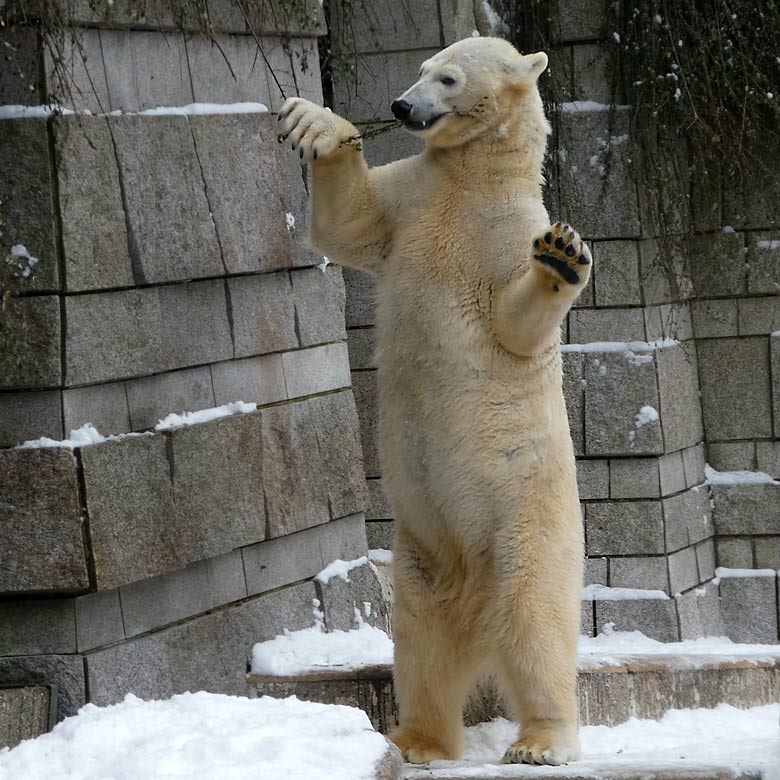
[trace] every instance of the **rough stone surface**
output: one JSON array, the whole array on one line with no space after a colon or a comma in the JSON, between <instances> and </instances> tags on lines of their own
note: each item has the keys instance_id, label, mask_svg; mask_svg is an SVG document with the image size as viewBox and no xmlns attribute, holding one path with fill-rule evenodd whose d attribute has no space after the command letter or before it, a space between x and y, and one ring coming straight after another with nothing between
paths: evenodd
<instances>
[{"instance_id":1,"label":"rough stone surface","mask_svg":"<svg viewBox=\"0 0 780 780\"><path fill-rule=\"evenodd\" d=\"M106 119L102 117L67 116L57 118L53 124L57 156L57 171L63 247L68 291L79 291L112 287L131 286L134 282L120 181L111 133Z\"/></svg>"},{"instance_id":2,"label":"rough stone surface","mask_svg":"<svg viewBox=\"0 0 780 780\"><path fill-rule=\"evenodd\" d=\"M63 429L60 391L41 391L0 394L0 446L13 446L25 441L45 436L57 440L62 439Z\"/></svg>"},{"instance_id":3,"label":"rough stone surface","mask_svg":"<svg viewBox=\"0 0 780 780\"><path fill-rule=\"evenodd\" d=\"M442 46L439 8L436 0L422 0L413 7L379 2L371 0L361 7L361 13L355 13L354 8L347 0L340 0L329 6L329 25L334 51L344 51L347 57L353 57L357 53L371 53L383 50L393 51L430 48L438 48Z\"/></svg>"},{"instance_id":4,"label":"rough stone surface","mask_svg":"<svg viewBox=\"0 0 780 780\"><path fill-rule=\"evenodd\" d=\"M680 625L681 640L695 639L704 636L723 636L724 634L718 587L711 583L707 583L701 587L679 595L675 597Z\"/></svg>"},{"instance_id":5,"label":"rough stone surface","mask_svg":"<svg viewBox=\"0 0 780 780\"><path fill-rule=\"evenodd\" d=\"M135 284L153 283L218 275L224 273L220 250L188 119L183 116L120 116L108 118L116 149L120 180L122 184L130 253ZM176 101L154 102L154 105L177 105Z\"/></svg>"},{"instance_id":6,"label":"rough stone surface","mask_svg":"<svg viewBox=\"0 0 780 780\"><path fill-rule=\"evenodd\" d=\"M125 639L125 633L119 593L118 588L110 591L93 593L75 599L77 644L79 653Z\"/></svg>"},{"instance_id":7,"label":"rough stone surface","mask_svg":"<svg viewBox=\"0 0 780 780\"><path fill-rule=\"evenodd\" d=\"M551 30L557 41L579 41L605 38L608 33L608 17L604 0L558 0L553 7Z\"/></svg>"},{"instance_id":8,"label":"rough stone surface","mask_svg":"<svg viewBox=\"0 0 780 780\"><path fill-rule=\"evenodd\" d=\"M295 313L298 332L301 346L307 346L345 339L347 335L344 323L345 299L344 283L340 267L329 264L325 269L311 268L292 271L291 277L295 303Z\"/></svg>"},{"instance_id":9,"label":"rough stone surface","mask_svg":"<svg viewBox=\"0 0 780 780\"><path fill-rule=\"evenodd\" d=\"M698 358L704 426L709 440L729 440L771 436L771 414L769 364L766 339L752 338L748 339L723 339L702 341L698 346Z\"/></svg>"},{"instance_id":10,"label":"rough stone surface","mask_svg":"<svg viewBox=\"0 0 780 780\"><path fill-rule=\"evenodd\" d=\"M281 89L287 97L300 96L322 105L323 99L318 48L316 39L289 38L288 32L282 31L280 37L265 36L260 40L268 67L273 74L269 79L270 101L269 108L273 111L278 111L284 101ZM322 14L321 8L318 4L318 0L307 0L314 6L313 10L318 14Z\"/></svg>"},{"instance_id":11,"label":"rough stone surface","mask_svg":"<svg viewBox=\"0 0 780 780\"><path fill-rule=\"evenodd\" d=\"M65 298L65 313L68 326L66 337L66 386L105 381L159 371L165 367L162 344L162 323L158 290L153 288L73 296Z\"/></svg>"},{"instance_id":12,"label":"rough stone surface","mask_svg":"<svg viewBox=\"0 0 780 780\"><path fill-rule=\"evenodd\" d=\"M212 384L211 374L208 366L188 370L167 373L126 382L125 386L132 430L138 431L153 428L157 422L170 413L192 412L216 406Z\"/></svg>"},{"instance_id":13,"label":"rough stone surface","mask_svg":"<svg viewBox=\"0 0 780 780\"><path fill-rule=\"evenodd\" d=\"M659 460L659 471L661 490L662 495L667 496L685 489L686 485L683 459L680 451L663 455Z\"/></svg>"},{"instance_id":14,"label":"rough stone surface","mask_svg":"<svg viewBox=\"0 0 780 780\"><path fill-rule=\"evenodd\" d=\"M778 618L776 584L776 577L730 577L721 579L720 586L721 608L726 636L736 642L778 642Z\"/></svg>"},{"instance_id":15,"label":"rough stone surface","mask_svg":"<svg viewBox=\"0 0 780 780\"><path fill-rule=\"evenodd\" d=\"M609 464L609 494L611 498L655 498L661 495L660 487L658 458L634 458L632 459L612 459Z\"/></svg>"},{"instance_id":16,"label":"rough stone surface","mask_svg":"<svg viewBox=\"0 0 780 780\"><path fill-rule=\"evenodd\" d=\"M438 45L435 49L426 49L414 51L400 51L389 53L382 52L365 54L355 62L353 57L346 65L353 64L354 70L350 78L338 80L334 85L334 111L346 117L353 122L369 122L373 120L388 120L393 118L390 108L391 103L402 92L417 80L420 64L438 51Z\"/></svg>"},{"instance_id":17,"label":"rough stone surface","mask_svg":"<svg viewBox=\"0 0 780 780\"><path fill-rule=\"evenodd\" d=\"M656 354L660 400L661 423L666 451L673 451L696 444L702 440L704 433L702 424L700 407L696 349L693 342L684 342L678 346L659 349Z\"/></svg>"},{"instance_id":18,"label":"rough stone surface","mask_svg":"<svg viewBox=\"0 0 780 780\"><path fill-rule=\"evenodd\" d=\"M394 130L366 139L363 146L366 159L370 166L377 166L414 156L422 152L424 148L424 142L410 133L399 130ZM367 125L359 125L358 129L364 132L369 129L378 129L386 123L375 122Z\"/></svg>"},{"instance_id":19,"label":"rough stone surface","mask_svg":"<svg viewBox=\"0 0 780 780\"><path fill-rule=\"evenodd\" d=\"M649 305L644 308L644 313L646 337L648 342L663 341L667 339L673 339L677 341L684 341L692 339L694 334L689 301L685 302L655 305Z\"/></svg>"},{"instance_id":20,"label":"rough stone surface","mask_svg":"<svg viewBox=\"0 0 780 780\"><path fill-rule=\"evenodd\" d=\"M60 271L57 259L53 205L52 185L46 119L4 119L0 125L0 170L4 171L0 185L0 216L3 220L3 242L6 249L14 245L23 245L31 256L38 258L39 262L29 279L19 281L18 289L55 291L60 287Z\"/></svg>"},{"instance_id":21,"label":"rough stone surface","mask_svg":"<svg viewBox=\"0 0 780 780\"><path fill-rule=\"evenodd\" d=\"M752 441L745 442L709 442L707 448L707 461L711 467L719 471L736 471L741 470L752 471L756 469L756 443Z\"/></svg>"},{"instance_id":22,"label":"rough stone surface","mask_svg":"<svg viewBox=\"0 0 780 780\"><path fill-rule=\"evenodd\" d=\"M64 427L66 434L80 427L89 422L103 435L110 435L128 432L131 428L126 388L123 382L114 383L64 390L62 396Z\"/></svg>"},{"instance_id":23,"label":"rough stone surface","mask_svg":"<svg viewBox=\"0 0 780 780\"><path fill-rule=\"evenodd\" d=\"M772 537L760 537L755 539L755 564L756 568L771 568L776 570L780 570L780 536Z\"/></svg>"},{"instance_id":24,"label":"rough stone surface","mask_svg":"<svg viewBox=\"0 0 780 780\"><path fill-rule=\"evenodd\" d=\"M702 484L705 478L705 452L704 443L700 443L682 451L685 478L687 487L693 487Z\"/></svg>"},{"instance_id":25,"label":"rough stone surface","mask_svg":"<svg viewBox=\"0 0 780 780\"><path fill-rule=\"evenodd\" d=\"M25 686L27 687L0 688L0 749L5 747L12 748L24 740L33 739L48 731L50 724L51 689L46 686Z\"/></svg>"},{"instance_id":26,"label":"rough stone surface","mask_svg":"<svg viewBox=\"0 0 780 780\"><path fill-rule=\"evenodd\" d=\"M711 580L715 575L716 562L715 557L715 542L714 538L710 538L696 545L695 544L696 559L699 575L699 582L705 582Z\"/></svg>"},{"instance_id":27,"label":"rough stone surface","mask_svg":"<svg viewBox=\"0 0 780 780\"><path fill-rule=\"evenodd\" d=\"M350 376L347 345L341 341L306 349L287 352L282 355L282 362L288 397L293 398L349 387L351 381Z\"/></svg>"},{"instance_id":28,"label":"rough stone surface","mask_svg":"<svg viewBox=\"0 0 780 780\"><path fill-rule=\"evenodd\" d=\"M350 365L352 370L358 370L375 369L377 365L375 353L376 343L376 335L374 327L365 327L363 328L353 328L348 331L348 345Z\"/></svg>"},{"instance_id":29,"label":"rough stone surface","mask_svg":"<svg viewBox=\"0 0 780 780\"><path fill-rule=\"evenodd\" d=\"M757 233L750 236L748 256L749 267L747 288L749 293L765 293L777 296L780 291L780 248L776 242L777 238L777 233ZM778 312L775 308L775 320Z\"/></svg>"},{"instance_id":30,"label":"rough stone surface","mask_svg":"<svg viewBox=\"0 0 780 780\"><path fill-rule=\"evenodd\" d=\"M610 241L594 243L594 267L598 281L595 296L596 306L617 306L638 305L642 304L639 265L639 257L636 242L630 241ZM620 340L626 340L625 336Z\"/></svg>"},{"instance_id":31,"label":"rough stone surface","mask_svg":"<svg viewBox=\"0 0 780 780\"><path fill-rule=\"evenodd\" d=\"M566 352L561 355L562 359L563 379L563 390L567 413L570 432L575 454L579 456L584 453L584 410L583 373L583 355L577 352Z\"/></svg>"},{"instance_id":32,"label":"rough stone surface","mask_svg":"<svg viewBox=\"0 0 780 780\"><path fill-rule=\"evenodd\" d=\"M664 552L664 536L663 521L660 501L636 501L634 502L607 502L589 503L586 508L587 534L587 555L635 555L660 554Z\"/></svg>"},{"instance_id":33,"label":"rough stone surface","mask_svg":"<svg viewBox=\"0 0 780 780\"><path fill-rule=\"evenodd\" d=\"M236 358L297 348L299 344L295 324L295 306L292 286L287 272L230 278L227 285L231 307Z\"/></svg>"},{"instance_id":34,"label":"rough stone surface","mask_svg":"<svg viewBox=\"0 0 780 780\"><path fill-rule=\"evenodd\" d=\"M76 652L76 627L74 603L73 599L41 599L39 600L17 600L0 602L0 655L32 655L66 653Z\"/></svg>"},{"instance_id":35,"label":"rough stone surface","mask_svg":"<svg viewBox=\"0 0 780 780\"><path fill-rule=\"evenodd\" d=\"M375 283L371 275L366 272L348 268L343 268L343 276L348 292L346 301L345 316L347 328L370 326L375 324L375 312L376 290Z\"/></svg>"},{"instance_id":36,"label":"rough stone surface","mask_svg":"<svg viewBox=\"0 0 780 780\"><path fill-rule=\"evenodd\" d=\"M743 235L738 233L718 233L708 236L704 242L692 242L690 249L691 273L696 296L700 298L719 296L732 296L746 292L744 241Z\"/></svg>"},{"instance_id":37,"label":"rough stone surface","mask_svg":"<svg viewBox=\"0 0 780 780\"><path fill-rule=\"evenodd\" d=\"M643 313L641 308L603 309L573 309L569 315L569 342L575 344L593 342L624 341L645 341L645 329Z\"/></svg>"},{"instance_id":38,"label":"rough stone surface","mask_svg":"<svg viewBox=\"0 0 780 780\"><path fill-rule=\"evenodd\" d=\"M610 493L610 468L608 460L582 460L577 461L577 479L580 499L583 500L608 498Z\"/></svg>"},{"instance_id":39,"label":"rough stone surface","mask_svg":"<svg viewBox=\"0 0 780 780\"><path fill-rule=\"evenodd\" d=\"M393 545L394 524L392 520L384 520L380 521L367 521L366 526L367 542L370 549L378 549L391 550Z\"/></svg>"},{"instance_id":40,"label":"rough stone surface","mask_svg":"<svg viewBox=\"0 0 780 780\"><path fill-rule=\"evenodd\" d=\"M262 356L214 364L210 366L212 378L215 404L219 406L236 401L254 402L258 404L268 404L287 399L281 356L276 353Z\"/></svg>"},{"instance_id":41,"label":"rough stone surface","mask_svg":"<svg viewBox=\"0 0 780 780\"><path fill-rule=\"evenodd\" d=\"M769 297L740 299L738 303L739 331L739 336L765 335L780 330L780 310L779 289L775 294ZM778 273L780 273L780 253L778 253Z\"/></svg>"},{"instance_id":42,"label":"rough stone surface","mask_svg":"<svg viewBox=\"0 0 780 780\"><path fill-rule=\"evenodd\" d=\"M668 558L670 590L674 595L690 589L699 584L700 580L695 549L691 546L670 554Z\"/></svg>"},{"instance_id":43,"label":"rough stone surface","mask_svg":"<svg viewBox=\"0 0 780 780\"><path fill-rule=\"evenodd\" d=\"M24 27L20 25L6 25L0 33L0 47L14 53L0 58L0 105L34 105L38 103L37 90L42 78L41 66L39 54L39 42L37 32L33 27Z\"/></svg>"},{"instance_id":44,"label":"rough stone surface","mask_svg":"<svg viewBox=\"0 0 780 780\"><path fill-rule=\"evenodd\" d=\"M777 479L780 475L780 441L772 441L768 442L756 442L756 461L758 470L771 475Z\"/></svg>"},{"instance_id":45,"label":"rough stone surface","mask_svg":"<svg viewBox=\"0 0 780 780\"><path fill-rule=\"evenodd\" d=\"M12 299L9 306L9 321L14 324L9 333L8 345L0 357L0 388L11 387L35 387L58 386L61 381L61 347L60 340L61 326L59 300L55 295Z\"/></svg>"},{"instance_id":46,"label":"rough stone surface","mask_svg":"<svg viewBox=\"0 0 780 780\"><path fill-rule=\"evenodd\" d=\"M665 304L690 297L692 293L692 285L689 264L688 251L678 243L667 246L657 239L647 239L639 242L640 254L640 276L645 304ZM678 338L675 332L665 334L671 337ZM643 211L643 215L652 218L651 213Z\"/></svg>"},{"instance_id":47,"label":"rough stone surface","mask_svg":"<svg viewBox=\"0 0 780 780\"><path fill-rule=\"evenodd\" d=\"M659 411L658 389L655 373L656 354L652 360L640 362L628 359L621 353L586 353L584 357L585 401L585 432L586 452L590 455L641 455L660 454L663 450L660 420L655 421L636 428L636 416L642 407L647 405Z\"/></svg>"},{"instance_id":48,"label":"rough stone surface","mask_svg":"<svg viewBox=\"0 0 780 780\"><path fill-rule=\"evenodd\" d=\"M5 685L51 685L56 693L56 721L76 714L79 708L86 703L83 659L74 655L41 655L39 656L22 656L0 657L0 681Z\"/></svg>"},{"instance_id":49,"label":"rough stone surface","mask_svg":"<svg viewBox=\"0 0 780 780\"><path fill-rule=\"evenodd\" d=\"M288 267L292 264L292 247L289 228L281 204L281 180L274 118L269 114L231 114L218 116L197 116L189 118L197 156L224 266L229 273L264 271ZM242 41L252 46L256 55L256 45L250 37ZM217 102L228 102L223 95Z\"/></svg>"},{"instance_id":50,"label":"rough stone surface","mask_svg":"<svg viewBox=\"0 0 780 780\"><path fill-rule=\"evenodd\" d=\"M254 643L271 639L286 630L299 630L313 625L312 600L315 596L314 586L309 582L248 601L180 625L89 654L87 658L87 672L91 700L99 706L117 703L130 691L143 698L159 699L190 690L202 690L233 695L245 695L248 660Z\"/></svg>"},{"instance_id":51,"label":"rough stone surface","mask_svg":"<svg viewBox=\"0 0 780 780\"><path fill-rule=\"evenodd\" d=\"M773 404L774 428L774 434L776 438L780 438L780 335L774 334L770 339L771 373Z\"/></svg>"},{"instance_id":52,"label":"rough stone surface","mask_svg":"<svg viewBox=\"0 0 780 780\"><path fill-rule=\"evenodd\" d=\"M328 630L348 630L356 628L359 623L358 613L361 621L385 630L389 629L389 620L386 603L373 564L367 563L349 570L346 581L339 576L334 576L324 583L317 579L315 583L325 624Z\"/></svg>"},{"instance_id":53,"label":"rough stone surface","mask_svg":"<svg viewBox=\"0 0 780 780\"><path fill-rule=\"evenodd\" d=\"M403 774L403 766L404 762L402 754L395 744L387 740L386 753L379 759L374 768L374 774L375 780L402 780Z\"/></svg>"},{"instance_id":54,"label":"rough stone surface","mask_svg":"<svg viewBox=\"0 0 780 780\"><path fill-rule=\"evenodd\" d=\"M393 517L392 510L383 489L381 479L366 479L369 497L369 507L366 514L367 519L372 520L391 520Z\"/></svg>"},{"instance_id":55,"label":"rough stone surface","mask_svg":"<svg viewBox=\"0 0 780 780\"><path fill-rule=\"evenodd\" d=\"M159 106L182 106L194 102L193 93L183 35L177 31L165 33L154 31L124 30L100 30L100 39L106 78L112 111L135 112Z\"/></svg>"},{"instance_id":56,"label":"rough stone surface","mask_svg":"<svg viewBox=\"0 0 780 780\"><path fill-rule=\"evenodd\" d=\"M691 303L694 333L697 339L738 336L738 308L736 299L713 299L709 300L696 300Z\"/></svg>"},{"instance_id":57,"label":"rough stone surface","mask_svg":"<svg viewBox=\"0 0 780 780\"><path fill-rule=\"evenodd\" d=\"M753 548L751 538L726 538L717 538L717 563L720 567L740 569L748 569L753 568Z\"/></svg>"},{"instance_id":58,"label":"rough stone surface","mask_svg":"<svg viewBox=\"0 0 780 780\"><path fill-rule=\"evenodd\" d=\"M360 424L360 430L366 477L373 478L381 476L378 453L378 417L376 372L368 371L352 372L352 383Z\"/></svg>"},{"instance_id":59,"label":"rough stone surface","mask_svg":"<svg viewBox=\"0 0 780 780\"><path fill-rule=\"evenodd\" d=\"M72 453L63 449L16 449L0 451L0 526L0 593L76 591L86 588L89 584L83 548L76 466Z\"/></svg>"},{"instance_id":60,"label":"rough stone surface","mask_svg":"<svg viewBox=\"0 0 780 780\"><path fill-rule=\"evenodd\" d=\"M607 104L611 104L616 96L617 82L608 49L601 44L581 44L573 47L573 70L574 100L590 100Z\"/></svg>"},{"instance_id":61,"label":"rough stone surface","mask_svg":"<svg viewBox=\"0 0 780 780\"><path fill-rule=\"evenodd\" d=\"M247 593L241 551L235 550L225 554L191 564L184 569L123 586L119 589L120 593L125 634L128 638L193 616L246 597Z\"/></svg>"},{"instance_id":62,"label":"rough stone surface","mask_svg":"<svg viewBox=\"0 0 780 780\"><path fill-rule=\"evenodd\" d=\"M629 144L612 142L609 164L605 165L606 155L606 139L611 136L616 139L629 133L629 116L627 111L618 111L612 116L608 111L568 111L560 113L560 148L566 151L566 161L560 164L558 178L560 202L560 213L557 218L576 226L581 233L591 238L619 236L623 238L638 236L640 229L637 199L629 157ZM604 176L599 176L599 165L604 165Z\"/></svg>"},{"instance_id":63,"label":"rough stone surface","mask_svg":"<svg viewBox=\"0 0 780 780\"><path fill-rule=\"evenodd\" d=\"M262 413L263 437L263 460L264 466L263 483L267 512L269 537L281 536L326 522L330 519L328 503L328 485L326 464L318 446L318 436L313 424L314 413L311 403L306 401L265 409ZM296 485L296 490L290 490L290 485Z\"/></svg>"},{"instance_id":64,"label":"rough stone surface","mask_svg":"<svg viewBox=\"0 0 780 780\"><path fill-rule=\"evenodd\" d=\"M228 359L234 357L230 324L226 304L226 291L223 282L216 280L163 286L158 288L162 334L162 349L165 368L178 368Z\"/></svg>"},{"instance_id":65,"label":"rough stone surface","mask_svg":"<svg viewBox=\"0 0 780 780\"><path fill-rule=\"evenodd\" d=\"M596 584L608 585L608 558L600 557L602 558L585 558L584 580L585 585Z\"/></svg>"},{"instance_id":66,"label":"rough stone surface","mask_svg":"<svg viewBox=\"0 0 780 780\"><path fill-rule=\"evenodd\" d=\"M713 517L718 535L751 535L780 533L780 486L769 484L758 485L716 486L712 487L714 502Z\"/></svg>"},{"instance_id":67,"label":"rough stone surface","mask_svg":"<svg viewBox=\"0 0 780 780\"><path fill-rule=\"evenodd\" d=\"M617 631L631 631L638 630L651 638L666 642L679 641L679 632L674 599L662 600L644 600L604 601L596 601L596 630L601 631L606 623L614 623Z\"/></svg>"},{"instance_id":68,"label":"rough stone surface","mask_svg":"<svg viewBox=\"0 0 780 780\"><path fill-rule=\"evenodd\" d=\"M609 563L609 583L611 587L658 590L669 593L669 579L667 571L667 562L665 556L654 556L650 557L638 557L610 558Z\"/></svg>"},{"instance_id":69,"label":"rough stone surface","mask_svg":"<svg viewBox=\"0 0 780 780\"><path fill-rule=\"evenodd\" d=\"M668 552L677 550L712 536L714 532L707 490L694 488L663 500L666 547Z\"/></svg>"}]
</instances>

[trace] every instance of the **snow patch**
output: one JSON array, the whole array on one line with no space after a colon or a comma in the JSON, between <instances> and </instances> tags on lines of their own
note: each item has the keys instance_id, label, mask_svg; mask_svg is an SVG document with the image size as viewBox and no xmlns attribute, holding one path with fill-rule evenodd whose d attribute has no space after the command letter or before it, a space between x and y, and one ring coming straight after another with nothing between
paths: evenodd
<instances>
[{"instance_id":1,"label":"snow patch","mask_svg":"<svg viewBox=\"0 0 780 780\"><path fill-rule=\"evenodd\" d=\"M767 250L780 250L780 240L760 240L756 242L756 246L760 249Z\"/></svg>"},{"instance_id":2,"label":"snow patch","mask_svg":"<svg viewBox=\"0 0 780 780\"><path fill-rule=\"evenodd\" d=\"M635 361L640 354L651 353L655 350L675 346L679 346L680 342L669 337L651 342L642 342L638 341L628 342L591 342L579 344L565 344L560 347L561 352L580 352L584 353L601 352L620 352L630 361ZM652 359L652 354L648 357L641 359L640 362L646 362Z\"/></svg>"},{"instance_id":3,"label":"snow patch","mask_svg":"<svg viewBox=\"0 0 780 780\"><path fill-rule=\"evenodd\" d=\"M185 412L180 414L172 413L159 421L155 427L154 431L164 431L207 422L217 419L233 415L250 413L256 411L257 407L256 403L247 403L238 401L226 405L192 412Z\"/></svg>"},{"instance_id":4,"label":"snow patch","mask_svg":"<svg viewBox=\"0 0 780 780\"><path fill-rule=\"evenodd\" d=\"M6 119L29 118L46 118L56 114L72 115L74 112L57 104L51 104L49 105L28 106L26 105L6 105L0 106L0 120Z\"/></svg>"},{"instance_id":5,"label":"snow patch","mask_svg":"<svg viewBox=\"0 0 780 780\"><path fill-rule=\"evenodd\" d=\"M56 440L46 437L26 441L19 445L17 449L54 448L65 448L72 449L112 441L119 441L124 439L141 437L151 435L147 433L132 433L104 436L89 422L70 432L69 438L62 440Z\"/></svg>"},{"instance_id":6,"label":"snow patch","mask_svg":"<svg viewBox=\"0 0 780 780\"><path fill-rule=\"evenodd\" d=\"M742 569L736 568L718 567L715 571L715 577L714 582L717 584L721 579L734 578L776 577L778 573L775 569Z\"/></svg>"},{"instance_id":7,"label":"snow patch","mask_svg":"<svg viewBox=\"0 0 780 780\"><path fill-rule=\"evenodd\" d=\"M286 224L288 232L292 232L295 228L296 224L295 217L291 212L286 212L285 218L286 220Z\"/></svg>"},{"instance_id":8,"label":"snow patch","mask_svg":"<svg viewBox=\"0 0 780 780\"><path fill-rule=\"evenodd\" d=\"M13 260L17 267L14 273L14 276L25 279L30 276L34 267L39 263L39 259L31 255L23 244L12 245L10 252Z\"/></svg>"},{"instance_id":9,"label":"snow patch","mask_svg":"<svg viewBox=\"0 0 780 780\"><path fill-rule=\"evenodd\" d=\"M357 708L267 697L254 699L202 692L181 694L164 701L144 701L129 693L121 703L103 708L87 703L78 714L57 724L51 732L0 753L0 780L49 780L54 777L75 780L161 778L186 778L190 780L256 780L263 777L296 780L369 780L375 777L375 766L387 750L384 737L374 731L366 714Z\"/></svg>"},{"instance_id":10,"label":"snow patch","mask_svg":"<svg viewBox=\"0 0 780 780\"><path fill-rule=\"evenodd\" d=\"M618 105L614 106L589 100L573 101L563 102L559 104L561 111L568 112L606 111L610 111L613 107L617 110L628 110L629 106Z\"/></svg>"},{"instance_id":11,"label":"snow patch","mask_svg":"<svg viewBox=\"0 0 780 780\"><path fill-rule=\"evenodd\" d=\"M509 27L501 16L495 11L487 0L482 0L482 7L490 29L491 34L495 35L497 34L509 32Z\"/></svg>"},{"instance_id":12,"label":"snow patch","mask_svg":"<svg viewBox=\"0 0 780 780\"><path fill-rule=\"evenodd\" d=\"M349 577L349 571L367 564L373 567L366 555L359 558L349 561L338 559L331 563L317 575L314 579L323 584L327 584L330 579L337 576L346 582L350 582Z\"/></svg>"},{"instance_id":13,"label":"snow patch","mask_svg":"<svg viewBox=\"0 0 780 780\"><path fill-rule=\"evenodd\" d=\"M743 471L721 472L714 469L709 464L705 464L705 483L710 485L719 486L724 486L768 484L780 484L779 482L766 473L757 471Z\"/></svg>"},{"instance_id":14,"label":"snow patch","mask_svg":"<svg viewBox=\"0 0 780 780\"><path fill-rule=\"evenodd\" d=\"M639 411L635 416L635 428L638 430L647 425L653 422L657 422L659 419L659 415L657 411L654 407L647 405L641 407Z\"/></svg>"},{"instance_id":15,"label":"snow patch","mask_svg":"<svg viewBox=\"0 0 780 780\"><path fill-rule=\"evenodd\" d=\"M126 112L131 115L152 116L182 116L236 114L259 113L267 113L268 109L265 104L256 102L240 102L229 104L207 103L194 103L181 106L160 106L138 112ZM118 112L112 112L113 116Z\"/></svg>"},{"instance_id":16,"label":"snow patch","mask_svg":"<svg viewBox=\"0 0 780 780\"><path fill-rule=\"evenodd\" d=\"M317 265L318 268L324 273L325 273L327 268L331 263L328 257L327 256L323 256L323 262Z\"/></svg>"},{"instance_id":17,"label":"snow patch","mask_svg":"<svg viewBox=\"0 0 780 780\"><path fill-rule=\"evenodd\" d=\"M258 675L287 676L325 669L338 670L359 669L367 666L390 665L393 659L393 642L385 632L361 621L358 628L348 631L335 630L326 633L321 625L293 632L288 631L272 640L255 644L252 653L252 673Z\"/></svg>"},{"instance_id":18,"label":"snow patch","mask_svg":"<svg viewBox=\"0 0 780 780\"><path fill-rule=\"evenodd\" d=\"M669 600L669 596L662 591L658 590L651 590L610 587L598 584L592 584L584 588L581 597L582 601L611 601L634 600Z\"/></svg>"},{"instance_id":19,"label":"snow patch","mask_svg":"<svg viewBox=\"0 0 780 780\"><path fill-rule=\"evenodd\" d=\"M369 560L375 564L384 565L392 565L393 555L392 550L382 549L369 549Z\"/></svg>"}]
</instances>

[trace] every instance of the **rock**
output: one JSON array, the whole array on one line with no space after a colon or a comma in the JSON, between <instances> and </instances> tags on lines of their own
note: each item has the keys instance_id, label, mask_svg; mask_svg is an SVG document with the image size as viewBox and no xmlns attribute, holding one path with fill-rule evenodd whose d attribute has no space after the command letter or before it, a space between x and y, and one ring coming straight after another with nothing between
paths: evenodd
<instances>
[{"instance_id":1,"label":"rock","mask_svg":"<svg viewBox=\"0 0 780 780\"><path fill-rule=\"evenodd\" d=\"M45 436L58 440L63 438L61 402L61 392L53 391L24 392L0 394L0 446L13 446L29 440Z\"/></svg>"},{"instance_id":2,"label":"rock","mask_svg":"<svg viewBox=\"0 0 780 780\"><path fill-rule=\"evenodd\" d=\"M48 731L50 727L51 689L45 686L18 687L0 688L0 748L12 748L24 740L33 739ZM396 775L387 775L388 778Z\"/></svg>"}]
</instances>

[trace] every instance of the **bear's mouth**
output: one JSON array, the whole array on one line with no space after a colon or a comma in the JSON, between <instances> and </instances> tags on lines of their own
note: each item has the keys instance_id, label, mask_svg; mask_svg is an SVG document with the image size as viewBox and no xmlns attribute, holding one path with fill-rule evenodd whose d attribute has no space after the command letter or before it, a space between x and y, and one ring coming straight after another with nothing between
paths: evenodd
<instances>
[{"instance_id":1,"label":"bear's mouth","mask_svg":"<svg viewBox=\"0 0 780 780\"><path fill-rule=\"evenodd\" d=\"M406 129L413 131L424 131L429 129L445 115L442 113L431 118L419 121L410 119L405 120L403 124Z\"/></svg>"}]
</instances>

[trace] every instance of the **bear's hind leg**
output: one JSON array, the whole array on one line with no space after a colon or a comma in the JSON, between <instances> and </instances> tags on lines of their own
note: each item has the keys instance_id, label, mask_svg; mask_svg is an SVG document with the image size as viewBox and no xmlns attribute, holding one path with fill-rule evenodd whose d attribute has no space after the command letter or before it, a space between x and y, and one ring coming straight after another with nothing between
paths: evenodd
<instances>
[{"instance_id":1,"label":"bear's hind leg","mask_svg":"<svg viewBox=\"0 0 780 780\"><path fill-rule=\"evenodd\" d=\"M424 763L434 760L459 758L463 745L463 706L476 678L476 658L463 641L457 625L448 625L435 596L432 578L422 567L418 555L397 543L394 552L394 635L395 647L394 670L395 691L399 712L399 725L390 736L406 760L412 763Z\"/></svg>"}]
</instances>

